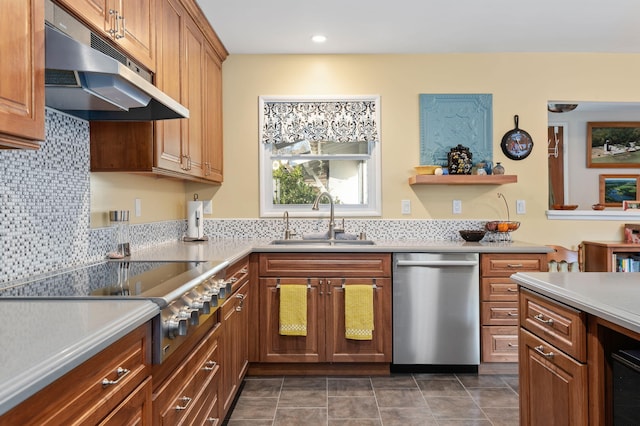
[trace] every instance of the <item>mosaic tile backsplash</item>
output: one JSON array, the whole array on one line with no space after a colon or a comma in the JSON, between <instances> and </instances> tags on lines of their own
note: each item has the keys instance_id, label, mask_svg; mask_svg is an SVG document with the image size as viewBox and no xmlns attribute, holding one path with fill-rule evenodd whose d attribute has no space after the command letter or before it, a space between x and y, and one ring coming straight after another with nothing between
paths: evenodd
<instances>
[{"instance_id":1,"label":"mosaic tile backsplash","mask_svg":"<svg viewBox=\"0 0 640 426\"><path fill-rule=\"evenodd\" d=\"M0 287L6 287L11 282L102 260L113 245L113 233L111 228L90 229L89 123L47 108L46 115L46 141L39 150L0 150ZM368 239L460 239L456 230L481 228L485 221L473 220L419 220L347 219L345 232L357 234L364 231ZM258 238L276 239L284 237L284 223L283 219L205 219L205 234L211 238ZM134 225L130 225L130 244L132 252L164 242L179 240L186 231L186 220L180 220ZM299 234L326 232L328 219L294 219L290 220L290 228Z\"/></svg>"}]
</instances>

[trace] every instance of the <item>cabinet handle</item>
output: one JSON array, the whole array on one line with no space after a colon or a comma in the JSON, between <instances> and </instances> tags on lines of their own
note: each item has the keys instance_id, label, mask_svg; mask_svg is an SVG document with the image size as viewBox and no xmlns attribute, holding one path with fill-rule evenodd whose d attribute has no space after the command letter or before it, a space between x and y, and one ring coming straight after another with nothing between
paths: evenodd
<instances>
[{"instance_id":1,"label":"cabinet handle","mask_svg":"<svg viewBox=\"0 0 640 426\"><path fill-rule=\"evenodd\" d=\"M117 377L119 377L115 380L110 380L106 378L105 377L102 381L102 387L104 388L111 385L116 385L127 375L132 371L121 367L118 367L116 371Z\"/></svg>"},{"instance_id":2,"label":"cabinet handle","mask_svg":"<svg viewBox=\"0 0 640 426\"><path fill-rule=\"evenodd\" d=\"M116 28L114 30L114 26L113 21L110 25L111 27L108 31L108 32L111 37L116 37L117 34L119 30L118 25L119 25L118 20L118 11L113 9L109 9L109 15L113 17L112 19L115 23Z\"/></svg>"},{"instance_id":3,"label":"cabinet handle","mask_svg":"<svg viewBox=\"0 0 640 426\"><path fill-rule=\"evenodd\" d=\"M518 313L516 312L517 313L512 312L508 312L507 315L507 316L512 317L518 317Z\"/></svg>"},{"instance_id":4,"label":"cabinet handle","mask_svg":"<svg viewBox=\"0 0 640 426\"><path fill-rule=\"evenodd\" d=\"M218 422L218 418L217 418L210 417L206 419L206 421L212 424L217 424Z\"/></svg>"},{"instance_id":5,"label":"cabinet handle","mask_svg":"<svg viewBox=\"0 0 640 426\"><path fill-rule=\"evenodd\" d=\"M332 294L331 289L331 280L327 280L327 294L330 295Z\"/></svg>"},{"instance_id":6,"label":"cabinet handle","mask_svg":"<svg viewBox=\"0 0 640 426\"><path fill-rule=\"evenodd\" d=\"M508 346L511 347L518 348L519 345L511 343L508 343Z\"/></svg>"},{"instance_id":7,"label":"cabinet handle","mask_svg":"<svg viewBox=\"0 0 640 426\"><path fill-rule=\"evenodd\" d=\"M319 290L319 295L323 295L323 291L322 288L323 284L323 280L319 280L318 286L320 291Z\"/></svg>"},{"instance_id":8,"label":"cabinet handle","mask_svg":"<svg viewBox=\"0 0 640 426\"><path fill-rule=\"evenodd\" d=\"M191 170L192 168L192 163L190 155L188 156L187 157L187 170Z\"/></svg>"},{"instance_id":9,"label":"cabinet handle","mask_svg":"<svg viewBox=\"0 0 640 426\"><path fill-rule=\"evenodd\" d=\"M512 288L507 288L507 292L517 292L517 287L516 289Z\"/></svg>"},{"instance_id":10,"label":"cabinet handle","mask_svg":"<svg viewBox=\"0 0 640 426\"><path fill-rule=\"evenodd\" d=\"M120 34L118 34L114 37L117 39L120 39L125 38L126 34L126 21L125 17L121 16L119 16L118 19L122 20L122 26L120 32Z\"/></svg>"},{"instance_id":11,"label":"cabinet handle","mask_svg":"<svg viewBox=\"0 0 640 426\"><path fill-rule=\"evenodd\" d=\"M175 408L176 411L182 411L187 409L192 400L192 398L185 396L179 399L184 405L177 405Z\"/></svg>"},{"instance_id":12,"label":"cabinet handle","mask_svg":"<svg viewBox=\"0 0 640 426\"><path fill-rule=\"evenodd\" d=\"M552 359L554 358L554 354L553 352L545 353L544 351L544 347L541 345L534 347L534 350L543 356L548 359Z\"/></svg>"},{"instance_id":13,"label":"cabinet handle","mask_svg":"<svg viewBox=\"0 0 640 426\"><path fill-rule=\"evenodd\" d=\"M215 361L211 360L210 360L205 363L205 367L202 368L203 371L212 371L215 369L216 363Z\"/></svg>"},{"instance_id":14,"label":"cabinet handle","mask_svg":"<svg viewBox=\"0 0 640 426\"><path fill-rule=\"evenodd\" d=\"M543 314L539 314L534 316L535 319L542 323L550 326L554 324L554 320L550 318L546 320L544 318Z\"/></svg>"},{"instance_id":15,"label":"cabinet handle","mask_svg":"<svg viewBox=\"0 0 640 426\"><path fill-rule=\"evenodd\" d=\"M243 294L238 294L237 293L236 298L242 300L245 298L245 295Z\"/></svg>"},{"instance_id":16,"label":"cabinet handle","mask_svg":"<svg viewBox=\"0 0 640 426\"><path fill-rule=\"evenodd\" d=\"M507 264L507 267L510 268L522 268L523 266L523 264L519 263L521 264Z\"/></svg>"}]
</instances>

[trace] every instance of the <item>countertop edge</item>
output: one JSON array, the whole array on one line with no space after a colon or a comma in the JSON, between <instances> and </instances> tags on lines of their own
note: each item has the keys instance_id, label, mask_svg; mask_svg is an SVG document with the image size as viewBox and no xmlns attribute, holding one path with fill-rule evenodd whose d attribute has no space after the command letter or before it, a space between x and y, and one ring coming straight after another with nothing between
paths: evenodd
<instances>
[{"instance_id":1,"label":"countertop edge","mask_svg":"<svg viewBox=\"0 0 640 426\"><path fill-rule=\"evenodd\" d=\"M99 332L92 333L79 340L75 345L69 346L68 350L59 353L53 358L48 359L20 373L9 383L4 383L0 391L0 416L26 400L33 395L106 348L136 328L158 315L160 309L153 302L136 300L130 302L140 305L131 310L126 316L121 316L117 320L104 325ZM85 301L89 303L96 303L93 301Z\"/></svg>"},{"instance_id":2,"label":"countertop edge","mask_svg":"<svg viewBox=\"0 0 640 426\"><path fill-rule=\"evenodd\" d=\"M610 304L606 304L599 300L593 299L584 294L564 289L551 283L535 277L527 273L515 273L510 278L519 285L525 288L577 309L606 320L629 330L640 333L640 315L619 308ZM588 273L580 273L564 273L574 275L589 274ZM611 273L614 274L624 274L622 273Z\"/></svg>"}]
</instances>

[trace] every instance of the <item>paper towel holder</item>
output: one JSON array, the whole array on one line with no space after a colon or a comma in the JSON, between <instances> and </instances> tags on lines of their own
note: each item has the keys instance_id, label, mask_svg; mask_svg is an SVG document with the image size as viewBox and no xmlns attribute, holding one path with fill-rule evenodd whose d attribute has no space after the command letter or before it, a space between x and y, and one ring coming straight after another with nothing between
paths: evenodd
<instances>
[{"instance_id":1,"label":"paper towel holder","mask_svg":"<svg viewBox=\"0 0 640 426\"><path fill-rule=\"evenodd\" d=\"M183 236L183 241L188 242L207 241L208 237L204 235L203 218L203 205L201 201L198 201L198 194L195 192L193 202L189 202L188 207L187 230L187 235ZM193 213L193 218L191 217Z\"/></svg>"}]
</instances>

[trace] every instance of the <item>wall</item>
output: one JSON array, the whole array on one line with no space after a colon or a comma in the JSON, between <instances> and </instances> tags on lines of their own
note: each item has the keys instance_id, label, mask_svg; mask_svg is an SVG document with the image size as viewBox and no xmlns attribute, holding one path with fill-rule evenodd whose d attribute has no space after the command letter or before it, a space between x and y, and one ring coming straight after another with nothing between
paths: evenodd
<instances>
[{"instance_id":1,"label":"wall","mask_svg":"<svg viewBox=\"0 0 640 426\"><path fill-rule=\"evenodd\" d=\"M214 217L233 218L251 218L259 215L258 176L258 95L294 95L377 94L381 96L383 218L428 219L506 219L506 208L496 193L501 191L509 201L512 219L520 220L523 224L514 236L521 240L545 244L560 244L571 247L586 239L616 240L622 236L620 222L566 221L548 221L546 217L548 195L546 139L547 117L546 104L549 99L636 101L640 99L640 86L636 84L640 55L604 54L439 54L435 55L231 55L223 64L225 183L214 192L199 184L187 184L187 193L199 192L202 198L213 196ZM509 174L518 174L518 183L500 186L408 186L407 181L414 166L419 164L419 138L418 97L419 93L493 93L494 162L501 161ZM532 154L523 161L508 160L502 153L499 145L503 135L514 127L513 117L517 113L520 117L520 127L531 135L535 144ZM401 199L411 199L412 215L403 217L400 212ZM526 215L515 215L515 199L526 200ZM462 199L462 215L451 215L452 199Z\"/></svg>"}]
</instances>

